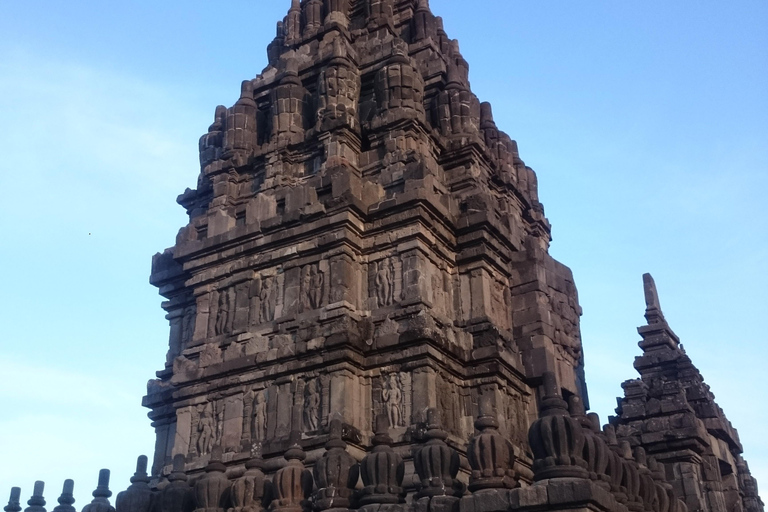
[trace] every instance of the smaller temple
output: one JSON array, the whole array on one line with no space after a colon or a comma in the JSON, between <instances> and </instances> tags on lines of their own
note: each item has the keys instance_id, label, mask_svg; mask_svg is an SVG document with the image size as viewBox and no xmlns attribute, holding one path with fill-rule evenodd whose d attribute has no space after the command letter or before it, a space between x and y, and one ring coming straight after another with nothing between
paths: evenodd
<instances>
[{"instance_id":1,"label":"smaller temple","mask_svg":"<svg viewBox=\"0 0 768 512\"><path fill-rule=\"evenodd\" d=\"M650 274L644 274L647 325L637 328L642 340L639 344L644 353L633 363L641 378L623 383L625 396L619 400L616 417L610 420L620 440L626 440L633 447L641 447L665 466L667 477L690 510L758 512L764 508L758 496L756 481L750 475L746 461L741 456L743 451L738 434L715 401L715 397L664 317L655 283Z\"/></svg>"}]
</instances>

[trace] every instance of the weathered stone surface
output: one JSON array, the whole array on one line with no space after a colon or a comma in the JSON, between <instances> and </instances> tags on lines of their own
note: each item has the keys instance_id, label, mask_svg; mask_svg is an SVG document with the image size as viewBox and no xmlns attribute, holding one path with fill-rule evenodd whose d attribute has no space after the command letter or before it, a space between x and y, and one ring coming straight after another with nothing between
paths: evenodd
<instances>
[{"instance_id":1,"label":"weathered stone surface","mask_svg":"<svg viewBox=\"0 0 768 512\"><path fill-rule=\"evenodd\" d=\"M411 512L591 511L596 512L763 512L763 506L736 433L666 321L652 277L644 276L647 324L639 329L643 354L634 361L641 378L626 382L617 413L601 433L597 417L587 415L588 404L579 321L581 310L572 272L549 255L550 227L539 199L537 175L522 161L516 142L497 127L491 106L472 93L467 62L425 0L293 0L267 51L268 65L257 77L243 81L234 106L216 106L212 125L199 142L200 169L196 189L187 189L176 199L190 217L172 247L153 257L151 282L167 300L163 304L170 327L166 363L148 385L145 399L157 437L151 477L142 457L129 489L117 497L117 512L298 512L318 511ZM107 471L84 512L112 512ZM29 503L28 512L45 512L41 483ZM59 512L73 512L65 487ZM21 512L16 491L5 511ZM358 460L363 483L356 493Z\"/></svg>"}]
</instances>

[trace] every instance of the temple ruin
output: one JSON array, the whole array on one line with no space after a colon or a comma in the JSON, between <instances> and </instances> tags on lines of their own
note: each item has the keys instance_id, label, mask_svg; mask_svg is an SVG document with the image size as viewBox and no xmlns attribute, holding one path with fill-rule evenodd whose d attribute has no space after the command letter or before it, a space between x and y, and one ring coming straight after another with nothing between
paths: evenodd
<instances>
[{"instance_id":1,"label":"temple ruin","mask_svg":"<svg viewBox=\"0 0 768 512\"><path fill-rule=\"evenodd\" d=\"M116 497L116 512L474 512L587 510L597 512L763 512L738 436L663 315L653 278L644 275L647 325L639 327L641 355L634 361L641 378L623 383L624 397L605 427L589 410L579 326L581 311L571 270L548 255L550 227L538 198L536 173L521 160L516 142L496 126L490 104L480 102L470 89L468 64L425 0L294 0L267 51L269 64L258 77L242 82L240 99L231 107L219 106L199 146L201 169L196 186L177 198L190 217L173 246L153 258L151 281L161 292L171 331L167 359L143 398L158 439L152 459L141 457L130 487ZM111 512L108 471L103 471L93 501L82 512ZM54 512L74 512L69 480ZM25 512L45 512L42 482ZM19 488L14 488L6 512L21 512Z\"/></svg>"}]
</instances>

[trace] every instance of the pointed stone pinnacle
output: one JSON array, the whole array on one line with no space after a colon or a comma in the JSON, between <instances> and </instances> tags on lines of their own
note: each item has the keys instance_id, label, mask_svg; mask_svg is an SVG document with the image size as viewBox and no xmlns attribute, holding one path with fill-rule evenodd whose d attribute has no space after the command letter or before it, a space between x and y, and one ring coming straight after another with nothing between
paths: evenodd
<instances>
[{"instance_id":1,"label":"pointed stone pinnacle","mask_svg":"<svg viewBox=\"0 0 768 512\"><path fill-rule=\"evenodd\" d=\"M658 293L655 282L650 273L643 274L644 291L646 306L646 311L645 315L649 325L661 323L665 323L665 319L661 309Z\"/></svg>"},{"instance_id":2,"label":"pointed stone pinnacle","mask_svg":"<svg viewBox=\"0 0 768 512\"><path fill-rule=\"evenodd\" d=\"M72 506L76 500L73 495L74 485L74 481L70 479L64 481L62 493L58 500L59 505L54 508L52 512L75 512L75 508Z\"/></svg>"},{"instance_id":3,"label":"pointed stone pinnacle","mask_svg":"<svg viewBox=\"0 0 768 512\"><path fill-rule=\"evenodd\" d=\"M20 504L21 490L19 487L12 487L8 504L4 509L5 512L20 512L22 509Z\"/></svg>"}]
</instances>

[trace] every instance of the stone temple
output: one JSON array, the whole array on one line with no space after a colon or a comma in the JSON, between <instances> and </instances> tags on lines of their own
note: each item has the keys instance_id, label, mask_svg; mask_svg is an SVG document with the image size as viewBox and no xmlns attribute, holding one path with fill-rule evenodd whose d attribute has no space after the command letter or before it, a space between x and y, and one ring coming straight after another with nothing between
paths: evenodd
<instances>
[{"instance_id":1,"label":"stone temple","mask_svg":"<svg viewBox=\"0 0 768 512\"><path fill-rule=\"evenodd\" d=\"M536 173L521 160L515 141L496 126L491 109L470 91L467 63L425 0L294 0L267 50L269 63L260 76L243 82L240 99L231 107L217 106L212 126L199 142L201 169L196 186L177 198L190 216L174 246L153 258L151 281L161 292L170 325L170 349L144 400L157 436L154 458L141 457L129 489L116 497L117 512L474 512L586 510L600 512L763 512L738 436L663 315L653 278L644 275L647 325L639 327L641 355L634 361L641 378L623 383L625 395L605 427L588 409L579 321L581 311L571 270L548 255L551 229L538 198ZM108 470L103 470L88 512L111 512ZM55 512L72 512L72 481L67 481ZM44 512L43 486L39 481L26 512ZM20 512L20 490L14 487L6 512Z\"/></svg>"}]
</instances>

